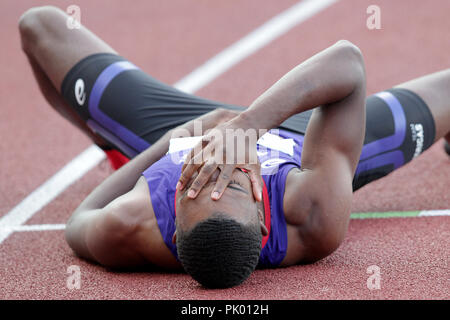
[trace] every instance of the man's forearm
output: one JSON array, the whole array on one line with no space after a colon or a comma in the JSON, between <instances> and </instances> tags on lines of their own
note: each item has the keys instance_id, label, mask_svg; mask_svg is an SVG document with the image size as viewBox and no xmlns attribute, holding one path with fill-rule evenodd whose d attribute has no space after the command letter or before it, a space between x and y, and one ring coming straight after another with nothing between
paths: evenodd
<instances>
[{"instance_id":1,"label":"man's forearm","mask_svg":"<svg viewBox=\"0 0 450 320\"><path fill-rule=\"evenodd\" d=\"M143 171L157 161L167 152L170 139L170 134L167 134L154 144L116 171L91 192L87 198L80 204L76 211L82 211L102 208L116 198L128 192L133 188Z\"/></svg>"},{"instance_id":2,"label":"man's forearm","mask_svg":"<svg viewBox=\"0 0 450 320\"><path fill-rule=\"evenodd\" d=\"M362 70L359 61L359 49L347 41L339 41L339 42L312 57L289 72L253 102L249 108L235 119L246 128L263 129L275 128L292 115L323 105L336 102L350 95L358 84Z\"/></svg>"}]
</instances>

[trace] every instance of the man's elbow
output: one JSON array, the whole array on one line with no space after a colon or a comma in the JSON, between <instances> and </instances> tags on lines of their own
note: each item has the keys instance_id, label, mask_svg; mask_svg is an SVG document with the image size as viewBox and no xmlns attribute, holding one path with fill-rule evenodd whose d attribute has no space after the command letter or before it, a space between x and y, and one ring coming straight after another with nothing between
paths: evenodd
<instances>
[{"instance_id":1,"label":"man's elbow","mask_svg":"<svg viewBox=\"0 0 450 320\"><path fill-rule=\"evenodd\" d=\"M77 215L73 215L66 224L65 231L65 239L68 245L77 256L91 261L95 261L87 246L85 237L86 231L85 229L86 225L84 222L83 216Z\"/></svg>"},{"instance_id":2,"label":"man's elbow","mask_svg":"<svg viewBox=\"0 0 450 320\"><path fill-rule=\"evenodd\" d=\"M316 238L314 243L311 248L310 252L304 257L303 262L308 264L316 262L330 255L338 249L342 243L344 237L335 236L322 234L322 238Z\"/></svg>"},{"instance_id":3,"label":"man's elbow","mask_svg":"<svg viewBox=\"0 0 450 320\"><path fill-rule=\"evenodd\" d=\"M336 46L345 54L347 55L349 59L353 60L357 63L363 65L364 64L362 51L360 50L358 46L347 40L340 40L334 45Z\"/></svg>"},{"instance_id":4,"label":"man's elbow","mask_svg":"<svg viewBox=\"0 0 450 320\"><path fill-rule=\"evenodd\" d=\"M329 208L326 210L319 214L319 209L315 213L315 217L309 220L304 230L308 230L304 234L305 245L308 249L304 259L304 263L312 263L322 259L330 255L338 249L344 240L348 226L349 210L344 208Z\"/></svg>"},{"instance_id":5,"label":"man's elbow","mask_svg":"<svg viewBox=\"0 0 450 320\"><path fill-rule=\"evenodd\" d=\"M66 223L65 232L65 239L70 248L78 255L85 255L85 250L82 250L81 246L80 245L80 234L77 229L76 227L76 223L73 222L73 219L71 219Z\"/></svg>"},{"instance_id":6,"label":"man's elbow","mask_svg":"<svg viewBox=\"0 0 450 320\"><path fill-rule=\"evenodd\" d=\"M338 54L349 66L348 70L355 88L361 88L365 89L365 79L366 79L364 58L362 52L358 46L347 40L339 40L335 45Z\"/></svg>"}]
</instances>

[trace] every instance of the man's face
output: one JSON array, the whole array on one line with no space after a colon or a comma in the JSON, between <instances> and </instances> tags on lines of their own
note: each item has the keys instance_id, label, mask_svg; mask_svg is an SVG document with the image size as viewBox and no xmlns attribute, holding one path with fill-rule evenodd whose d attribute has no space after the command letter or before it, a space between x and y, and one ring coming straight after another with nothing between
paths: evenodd
<instances>
[{"instance_id":1,"label":"man's face","mask_svg":"<svg viewBox=\"0 0 450 320\"><path fill-rule=\"evenodd\" d=\"M206 219L214 213L219 212L226 215L240 223L245 224L258 221L258 210L256 202L252 194L251 183L247 174L237 169L233 173L232 178L230 183L219 200L212 200L211 195L219 174L219 169L217 169L209 181L198 194L196 198L192 199L187 196L187 193L191 184L195 178L195 175L182 191L177 193L176 202L176 213L177 227L181 227L185 230L189 230L194 227L197 223Z\"/></svg>"}]
</instances>

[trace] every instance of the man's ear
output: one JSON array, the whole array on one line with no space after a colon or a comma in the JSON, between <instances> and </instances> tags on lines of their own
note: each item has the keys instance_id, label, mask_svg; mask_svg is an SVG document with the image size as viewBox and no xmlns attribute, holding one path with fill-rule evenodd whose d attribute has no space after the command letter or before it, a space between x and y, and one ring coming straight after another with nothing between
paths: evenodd
<instances>
[{"instance_id":1,"label":"man's ear","mask_svg":"<svg viewBox=\"0 0 450 320\"><path fill-rule=\"evenodd\" d=\"M260 222L261 230L261 232L263 236L267 236L268 234L268 230L264 223L262 222Z\"/></svg>"},{"instance_id":2,"label":"man's ear","mask_svg":"<svg viewBox=\"0 0 450 320\"><path fill-rule=\"evenodd\" d=\"M176 244L176 229L175 231L172 238L172 243L175 244Z\"/></svg>"},{"instance_id":3,"label":"man's ear","mask_svg":"<svg viewBox=\"0 0 450 320\"><path fill-rule=\"evenodd\" d=\"M264 219L264 215L262 211L263 210L258 209L259 220L260 222L261 232L263 236L267 236L268 234L268 230L266 226L265 227Z\"/></svg>"}]
</instances>

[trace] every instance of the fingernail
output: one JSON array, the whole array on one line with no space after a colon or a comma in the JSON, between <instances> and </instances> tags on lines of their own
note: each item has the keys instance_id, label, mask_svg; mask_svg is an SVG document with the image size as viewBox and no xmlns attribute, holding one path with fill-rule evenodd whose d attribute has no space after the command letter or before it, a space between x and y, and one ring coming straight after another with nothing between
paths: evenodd
<instances>
[{"instance_id":1,"label":"fingernail","mask_svg":"<svg viewBox=\"0 0 450 320\"><path fill-rule=\"evenodd\" d=\"M177 186L176 184L176 189L179 190L181 190L182 185L181 182L178 181Z\"/></svg>"},{"instance_id":2,"label":"fingernail","mask_svg":"<svg viewBox=\"0 0 450 320\"><path fill-rule=\"evenodd\" d=\"M193 190L189 190L187 195L189 196L187 197L193 198L195 194L195 191Z\"/></svg>"},{"instance_id":3,"label":"fingernail","mask_svg":"<svg viewBox=\"0 0 450 320\"><path fill-rule=\"evenodd\" d=\"M219 200L219 192L215 191L217 192L213 192L212 197L212 198L217 200L218 198Z\"/></svg>"}]
</instances>

